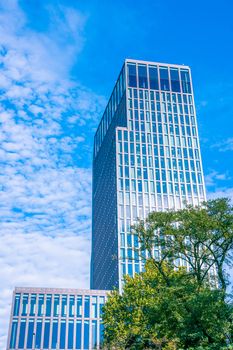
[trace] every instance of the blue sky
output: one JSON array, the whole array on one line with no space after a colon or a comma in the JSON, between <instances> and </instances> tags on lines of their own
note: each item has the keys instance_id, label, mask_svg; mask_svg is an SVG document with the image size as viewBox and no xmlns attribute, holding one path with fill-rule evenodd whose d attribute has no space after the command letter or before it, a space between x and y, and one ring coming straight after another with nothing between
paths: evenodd
<instances>
[{"instance_id":1,"label":"blue sky","mask_svg":"<svg viewBox=\"0 0 233 350\"><path fill-rule=\"evenodd\" d=\"M191 65L193 78L206 183L209 197L226 196L233 198L233 170L232 166L233 146L233 93L233 72L232 15L233 5L231 1L148 1L103 1L0 0L0 141L0 191L0 233L1 237L0 254L0 318L0 350L5 348L12 290L13 286L43 286L89 288L90 231L91 221L91 168L93 135L124 59L131 58Z\"/></svg>"}]
</instances>

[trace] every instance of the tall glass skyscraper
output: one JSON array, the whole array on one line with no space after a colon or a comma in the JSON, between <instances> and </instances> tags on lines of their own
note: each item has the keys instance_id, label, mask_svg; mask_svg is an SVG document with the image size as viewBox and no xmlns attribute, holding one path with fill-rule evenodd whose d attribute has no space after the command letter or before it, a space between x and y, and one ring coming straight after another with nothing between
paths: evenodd
<instances>
[{"instance_id":1,"label":"tall glass skyscraper","mask_svg":"<svg viewBox=\"0 0 233 350\"><path fill-rule=\"evenodd\" d=\"M186 203L193 204L199 204L206 199L194 101L191 73L189 66L149 62L127 59L124 64L96 133L94 143L93 176L93 220L91 274L91 289L111 289L115 287L121 289L124 275L142 271L143 263L136 254L134 247L138 246L137 238L130 233L130 226L139 218L146 218L150 211L160 211L172 208L179 209ZM159 254L158 247L154 248L154 255Z\"/></svg>"},{"instance_id":2,"label":"tall glass skyscraper","mask_svg":"<svg viewBox=\"0 0 233 350\"><path fill-rule=\"evenodd\" d=\"M131 60L126 60L121 71L96 133L94 141L93 170L93 215L91 273L91 291L82 290L31 288L16 288L13 294L13 299L8 339L7 350L31 349L69 349L92 350L101 348L103 329L101 314L103 305L107 297L107 291L116 288L122 289L123 277L126 274L132 275L143 270L143 263L136 254L138 244L137 237L131 234L131 226L138 218L145 219L149 212L183 208L184 202L196 205L206 199L191 76L190 68L186 66ZM159 247L154 247L154 255L159 258Z\"/></svg>"}]
</instances>

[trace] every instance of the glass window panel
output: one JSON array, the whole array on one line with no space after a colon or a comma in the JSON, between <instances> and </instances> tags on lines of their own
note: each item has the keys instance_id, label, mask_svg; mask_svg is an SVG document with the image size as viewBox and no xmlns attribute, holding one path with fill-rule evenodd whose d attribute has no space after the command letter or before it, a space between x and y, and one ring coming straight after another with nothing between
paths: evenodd
<instances>
[{"instance_id":1,"label":"glass window panel","mask_svg":"<svg viewBox=\"0 0 233 350\"><path fill-rule=\"evenodd\" d=\"M44 313L44 295L39 295L38 300L38 316L42 316Z\"/></svg>"},{"instance_id":2,"label":"glass window panel","mask_svg":"<svg viewBox=\"0 0 233 350\"><path fill-rule=\"evenodd\" d=\"M59 298L60 300L59 295L55 295L54 298L54 308L53 312L54 316L58 316L59 312Z\"/></svg>"},{"instance_id":3,"label":"glass window panel","mask_svg":"<svg viewBox=\"0 0 233 350\"><path fill-rule=\"evenodd\" d=\"M15 348L16 344L16 340L17 332L18 325L17 321L13 321L12 324L11 333L10 344L10 348Z\"/></svg>"},{"instance_id":4,"label":"glass window panel","mask_svg":"<svg viewBox=\"0 0 233 350\"><path fill-rule=\"evenodd\" d=\"M93 295L92 300L92 313L91 317L96 318L97 318L97 297L94 297Z\"/></svg>"},{"instance_id":5,"label":"glass window panel","mask_svg":"<svg viewBox=\"0 0 233 350\"><path fill-rule=\"evenodd\" d=\"M26 324L26 320L21 320L20 325L20 331L19 336L18 347L19 349L23 349L24 347L25 336Z\"/></svg>"},{"instance_id":6,"label":"glass window panel","mask_svg":"<svg viewBox=\"0 0 233 350\"><path fill-rule=\"evenodd\" d=\"M17 316L19 315L20 299L20 294L16 294L15 299L14 305L13 316Z\"/></svg>"},{"instance_id":7,"label":"glass window panel","mask_svg":"<svg viewBox=\"0 0 233 350\"><path fill-rule=\"evenodd\" d=\"M171 83L171 87L172 91L176 92L180 92L180 87L179 74L178 69L172 68L170 69Z\"/></svg>"},{"instance_id":8,"label":"glass window panel","mask_svg":"<svg viewBox=\"0 0 233 350\"><path fill-rule=\"evenodd\" d=\"M44 339L43 346L45 349L49 347L49 343L50 331L50 323L48 320L46 323L45 321L44 334Z\"/></svg>"},{"instance_id":9,"label":"glass window panel","mask_svg":"<svg viewBox=\"0 0 233 350\"><path fill-rule=\"evenodd\" d=\"M97 347L97 322L98 321L94 320L92 322L92 349L96 349Z\"/></svg>"},{"instance_id":10,"label":"glass window panel","mask_svg":"<svg viewBox=\"0 0 233 350\"><path fill-rule=\"evenodd\" d=\"M101 345L103 343L104 335L104 327L103 323L100 323L100 329L99 327L100 332L99 336L100 342Z\"/></svg>"},{"instance_id":11,"label":"glass window panel","mask_svg":"<svg viewBox=\"0 0 233 350\"><path fill-rule=\"evenodd\" d=\"M181 79L182 89L183 93L191 93L191 86L189 72L190 71L186 70L181 69L180 74L181 72Z\"/></svg>"},{"instance_id":12,"label":"glass window panel","mask_svg":"<svg viewBox=\"0 0 233 350\"><path fill-rule=\"evenodd\" d=\"M62 295L62 299L61 312L61 316L64 317L67 315L67 297L66 295Z\"/></svg>"},{"instance_id":13,"label":"glass window panel","mask_svg":"<svg viewBox=\"0 0 233 350\"><path fill-rule=\"evenodd\" d=\"M84 350L88 350L89 348L89 321L84 321Z\"/></svg>"},{"instance_id":14,"label":"glass window panel","mask_svg":"<svg viewBox=\"0 0 233 350\"><path fill-rule=\"evenodd\" d=\"M136 65L134 64L129 64L128 62L127 66L128 80L128 86L131 87L137 87L136 69Z\"/></svg>"},{"instance_id":15,"label":"glass window panel","mask_svg":"<svg viewBox=\"0 0 233 350\"><path fill-rule=\"evenodd\" d=\"M74 296L70 296L69 303L69 316L72 317L74 316Z\"/></svg>"},{"instance_id":16,"label":"glass window panel","mask_svg":"<svg viewBox=\"0 0 233 350\"><path fill-rule=\"evenodd\" d=\"M76 324L76 349L81 349L81 337L82 329L82 325L81 321L77 321Z\"/></svg>"},{"instance_id":17,"label":"glass window panel","mask_svg":"<svg viewBox=\"0 0 233 350\"><path fill-rule=\"evenodd\" d=\"M52 349L57 349L58 335L58 322L56 321L53 322L52 333Z\"/></svg>"},{"instance_id":18,"label":"glass window panel","mask_svg":"<svg viewBox=\"0 0 233 350\"><path fill-rule=\"evenodd\" d=\"M102 311L103 312L102 310L104 305L104 297L99 297L99 317L103 316L102 315Z\"/></svg>"},{"instance_id":19,"label":"glass window panel","mask_svg":"<svg viewBox=\"0 0 233 350\"><path fill-rule=\"evenodd\" d=\"M34 294L31 295L30 308L30 316L34 316L35 314L36 297L36 295Z\"/></svg>"},{"instance_id":20,"label":"glass window panel","mask_svg":"<svg viewBox=\"0 0 233 350\"><path fill-rule=\"evenodd\" d=\"M84 303L84 317L90 317L90 298L89 296L85 296Z\"/></svg>"},{"instance_id":21,"label":"glass window panel","mask_svg":"<svg viewBox=\"0 0 233 350\"><path fill-rule=\"evenodd\" d=\"M74 329L74 322L72 321L73 322L69 322L68 327L68 349L73 349L73 345Z\"/></svg>"},{"instance_id":22,"label":"glass window panel","mask_svg":"<svg viewBox=\"0 0 233 350\"><path fill-rule=\"evenodd\" d=\"M32 349L32 348L34 344L33 344L34 328L34 321L30 320L29 319L28 330L27 345L27 349Z\"/></svg>"},{"instance_id":23,"label":"glass window panel","mask_svg":"<svg viewBox=\"0 0 233 350\"><path fill-rule=\"evenodd\" d=\"M147 68L146 65L138 65L138 76L139 84L139 88L148 88L147 72Z\"/></svg>"},{"instance_id":24,"label":"glass window panel","mask_svg":"<svg viewBox=\"0 0 233 350\"><path fill-rule=\"evenodd\" d=\"M156 66L149 66L149 77L150 89L154 89L157 90L159 89L158 76L158 71Z\"/></svg>"},{"instance_id":25,"label":"glass window panel","mask_svg":"<svg viewBox=\"0 0 233 350\"><path fill-rule=\"evenodd\" d=\"M36 333L35 346L36 349L40 349L41 345L41 341L42 327L42 323L43 322L39 321L37 323Z\"/></svg>"},{"instance_id":26,"label":"glass window panel","mask_svg":"<svg viewBox=\"0 0 233 350\"><path fill-rule=\"evenodd\" d=\"M168 72L168 68L164 67L160 67L159 72L160 70L160 84L161 90L170 90L169 81Z\"/></svg>"},{"instance_id":27,"label":"glass window panel","mask_svg":"<svg viewBox=\"0 0 233 350\"><path fill-rule=\"evenodd\" d=\"M60 345L59 349L65 349L65 345L66 333L66 323L64 322L61 323L60 334Z\"/></svg>"},{"instance_id":28,"label":"glass window panel","mask_svg":"<svg viewBox=\"0 0 233 350\"><path fill-rule=\"evenodd\" d=\"M24 295L23 294L22 309L22 316L23 316L27 315L28 301L28 294Z\"/></svg>"},{"instance_id":29,"label":"glass window panel","mask_svg":"<svg viewBox=\"0 0 233 350\"><path fill-rule=\"evenodd\" d=\"M48 296L47 294L46 301L46 316L50 316L51 314L51 304L52 296L50 293Z\"/></svg>"}]
</instances>

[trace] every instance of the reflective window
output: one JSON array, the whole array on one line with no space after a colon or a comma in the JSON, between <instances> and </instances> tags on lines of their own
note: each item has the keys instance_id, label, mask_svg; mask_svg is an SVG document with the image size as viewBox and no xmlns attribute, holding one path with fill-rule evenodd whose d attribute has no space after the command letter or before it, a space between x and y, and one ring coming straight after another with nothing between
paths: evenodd
<instances>
[{"instance_id":1,"label":"reflective window","mask_svg":"<svg viewBox=\"0 0 233 350\"><path fill-rule=\"evenodd\" d=\"M44 313L44 295L39 295L38 302L38 316L42 316Z\"/></svg>"},{"instance_id":2,"label":"reflective window","mask_svg":"<svg viewBox=\"0 0 233 350\"><path fill-rule=\"evenodd\" d=\"M178 69L174 68L172 68L170 69L171 83L171 87L172 91L176 92L180 92L180 87L179 74Z\"/></svg>"},{"instance_id":3,"label":"reflective window","mask_svg":"<svg viewBox=\"0 0 233 350\"><path fill-rule=\"evenodd\" d=\"M50 322L48 321L46 321L44 327L44 337L43 346L44 348L48 348L49 347L49 343L50 329Z\"/></svg>"},{"instance_id":4,"label":"reflective window","mask_svg":"<svg viewBox=\"0 0 233 350\"><path fill-rule=\"evenodd\" d=\"M36 336L35 344L35 348L38 349L41 347L41 342L42 326L42 321L37 321Z\"/></svg>"},{"instance_id":5,"label":"reflective window","mask_svg":"<svg viewBox=\"0 0 233 350\"><path fill-rule=\"evenodd\" d=\"M154 89L157 90L159 89L158 76L158 71L156 66L149 66L149 77L150 89Z\"/></svg>"},{"instance_id":6,"label":"reflective window","mask_svg":"<svg viewBox=\"0 0 233 350\"><path fill-rule=\"evenodd\" d=\"M88 350L89 348L89 321L84 321L84 350Z\"/></svg>"},{"instance_id":7,"label":"reflective window","mask_svg":"<svg viewBox=\"0 0 233 350\"><path fill-rule=\"evenodd\" d=\"M65 345L66 333L66 324L65 322L61 322L60 335L60 349L65 349Z\"/></svg>"},{"instance_id":8,"label":"reflective window","mask_svg":"<svg viewBox=\"0 0 233 350\"><path fill-rule=\"evenodd\" d=\"M48 294L46 298L46 316L50 316L51 314L51 305L52 295L50 294Z\"/></svg>"},{"instance_id":9,"label":"reflective window","mask_svg":"<svg viewBox=\"0 0 233 350\"><path fill-rule=\"evenodd\" d=\"M20 294L16 294L15 299L13 314L13 316L17 316L19 315L20 299Z\"/></svg>"},{"instance_id":10,"label":"reflective window","mask_svg":"<svg viewBox=\"0 0 233 350\"><path fill-rule=\"evenodd\" d=\"M103 316L102 315L102 311L104 304L104 300L105 302L104 297L99 297L99 317Z\"/></svg>"},{"instance_id":11,"label":"reflective window","mask_svg":"<svg viewBox=\"0 0 233 350\"><path fill-rule=\"evenodd\" d=\"M69 299L69 316L72 317L74 316L74 297L72 294Z\"/></svg>"},{"instance_id":12,"label":"reflective window","mask_svg":"<svg viewBox=\"0 0 233 350\"><path fill-rule=\"evenodd\" d=\"M66 295L62 295L62 301L61 312L61 316L64 317L66 316L67 312L67 297Z\"/></svg>"},{"instance_id":13,"label":"reflective window","mask_svg":"<svg viewBox=\"0 0 233 350\"><path fill-rule=\"evenodd\" d=\"M91 317L96 318L97 318L97 297L92 296L92 308Z\"/></svg>"},{"instance_id":14,"label":"reflective window","mask_svg":"<svg viewBox=\"0 0 233 350\"><path fill-rule=\"evenodd\" d=\"M68 349L73 349L73 344L74 328L74 322L72 321L70 321L68 325Z\"/></svg>"},{"instance_id":15,"label":"reflective window","mask_svg":"<svg viewBox=\"0 0 233 350\"><path fill-rule=\"evenodd\" d=\"M168 68L164 67L160 67L159 72L160 70L160 84L161 90L170 90L169 81L168 72Z\"/></svg>"},{"instance_id":16,"label":"reflective window","mask_svg":"<svg viewBox=\"0 0 233 350\"><path fill-rule=\"evenodd\" d=\"M20 329L19 338L18 347L19 349L23 349L24 348L25 334L26 324L26 320L21 320L20 325Z\"/></svg>"},{"instance_id":17,"label":"reflective window","mask_svg":"<svg viewBox=\"0 0 233 350\"><path fill-rule=\"evenodd\" d=\"M28 294L24 294L26 295L23 295L22 306L22 316L23 316L27 315L28 301Z\"/></svg>"},{"instance_id":18,"label":"reflective window","mask_svg":"<svg viewBox=\"0 0 233 350\"><path fill-rule=\"evenodd\" d=\"M100 335L99 333L100 344L103 343L104 333L104 327L103 323L100 323Z\"/></svg>"},{"instance_id":19,"label":"reflective window","mask_svg":"<svg viewBox=\"0 0 233 350\"><path fill-rule=\"evenodd\" d=\"M34 322L33 320L29 320L28 328L27 335L28 333L27 342L27 349L31 349L32 348L34 344L33 345L34 329Z\"/></svg>"},{"instance_id":20,"label":"reflective window","mask_svg":"<svg viewBox=\"0 0 233 350\"><path fill-rule=\"evenodd\" d=\"M128 62L127 66L128 78L128 83L129 87L137 87L136 70L136 65L134 64L129 64Z\"/></svg>"},{"instance_id":21,"label":"reflective window","mask_svg":"<svg viewBox=\"0 0 233 350\"><path fill-rule=\"evenodd\" d=\"M181 72L181 79L182 89L183 93L191 93L191 86L189 72L190 71L186 70L181 69L180 74Z\"/></svg>"},{"instance_id":22,"label":"reflective window","mask_svg":"<svg viewBox=\"0 0 233 350\"><path fill-rule=\"evenodd\" d=\"M138 74L139 88L148 88L147 72L147 68L146 65L138 65Z\"/></svg>"},{"instance_id":23,"label":"reflective window","mask_svg":"<svg viewBox=\"0 0 233 350\"><path fill-rule=\"evenodd\" d=\"M97 348L97 322L96 320L92 320L92 347L93 349Z\"/></svg>"},{"instance_id":24,"label":"reflective window","mask_svg":"<svg viewBox=\"0 0 233 350\"><path fill-rule=\"evenodd\" d=\"M30 308L30 316L34 316L35 314L36 297L36 295L34 294L31 295Z\"/></svg>"},{"instance_id":25,"label":"reflective window","mask_svg":"<svg viewBox=\"0 0 233 350\"><path fill-rule=\"evenodd\" d=\"M76 324L76 349L81 349L81 337L82 325L81 321L77 321Z\"/></svg>"},{"instance_id":26,"label":"reflective window","mask_svg":"<svg viewBox=\"0 0 233 350\"><path fill-rule=\"evenodd\" d=\"M90 298L89 296L85 296L84 303L84 317L90 317Z\"/></svg>"},{"instance_id":27,"label":"reflective window","mask_svg":"<svg viewBox=\"0 0 233 350\"><path fill-rule=\"evenodd\" d=\"M15 348L16 344L17 329L18 325L17 321L13 321L12 324L11 333L10 344L10 348Z\"/></svg>"},{"instance_id":28,"label":"reflective window","mask_svg":"<svg viewBox=\"0 0 233 350\"><path fill-rule=\"evenodd\" d=\"M58 316L59 312L59 295L55 295L54 298L54 308L53 312L54 316Z\"/></svg>"},{"instance_id":29,"label":"reflective window","mask_svg":"<svg viewBox=\"0 0 233 350\"><path fill-rule=\"evenodd\" d=\"M58 322L56 321L54 321L52 327L52 349L57 349L58 333Z\"/></svg>"}]
</instances>

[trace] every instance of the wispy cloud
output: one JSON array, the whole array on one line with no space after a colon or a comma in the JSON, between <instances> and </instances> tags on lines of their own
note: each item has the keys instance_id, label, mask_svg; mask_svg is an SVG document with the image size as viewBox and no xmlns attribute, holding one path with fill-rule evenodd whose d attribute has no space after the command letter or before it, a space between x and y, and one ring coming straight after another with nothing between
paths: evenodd
<instances>
[{"instance_id":1,"label":"wispy cloud","mask_svg":"<svg viewBox=\"0 0 233 350\"><path fill-rule=\"evenodd\" d=\"M0 63L1 67L0 80L0 164L0 189L1 193L0 210L0 233L1 237L0 260L1 299L0 304L0 349L5 349L12 289L16 285L88 287L90 240L91 206L91 172L84 160L90 152L92 134L103 107L104 99L70 78L70 70L85 41L84 32L86 17L76 10L66 7L55 7L46 9L50 24L46 32L37 32L28 26L27 14L21 9L17 1L0 1Z\"/></svg>"},{"instance_id":2,"label":"wispy cloud","mask_svg":"<svg viewBox=\"0 0 233 350\"><path fill-rule=\"evenodd\" d=\"M217 148L220 152L233 151L233 138L227 138L227 139L221 142L217 143L212 146L213 148Z\"/></svg>"},{"instance_id":3,"label":"wispy cloud","mask_svg":"<svg viewBox=\"0 0 233 350\"><path fill-rule=\"evenodd\" d=\"M220 173L214 170L213 169L210 173L205 176L205 183L207 187L212 187L217 185L222 181L226 181L231 180L231 176L227 173L229 172L221 173Z\"/></svg>"}]
</instances>

